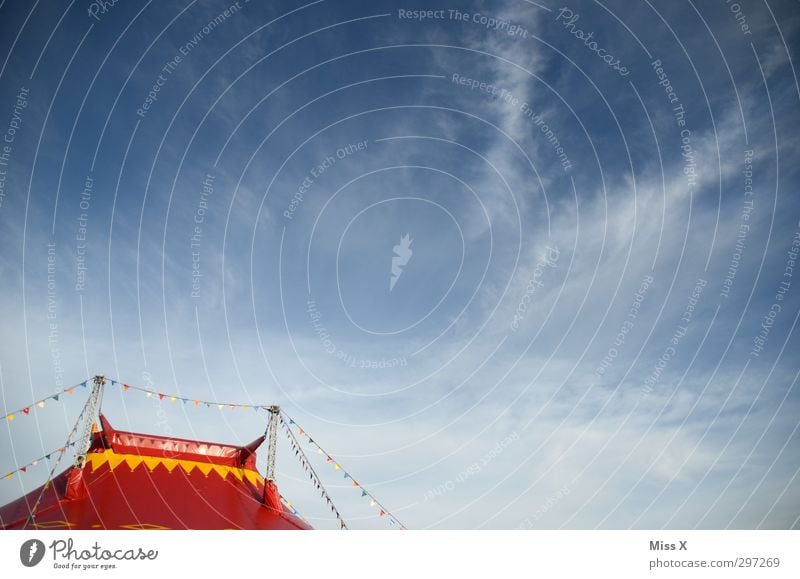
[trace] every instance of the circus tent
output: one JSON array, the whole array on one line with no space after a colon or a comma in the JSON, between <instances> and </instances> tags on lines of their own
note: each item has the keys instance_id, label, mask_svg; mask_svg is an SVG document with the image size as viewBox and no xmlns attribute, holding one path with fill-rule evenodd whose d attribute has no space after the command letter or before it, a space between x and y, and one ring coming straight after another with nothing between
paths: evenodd
<instances>
[{"instance_id":1,"label":"circus tent","mask_svg":"<svg viewBox=\"0 0 800 579\"><path fill-rule=\"evenodd\" d=\"M283 506L275 483L265 480L256 469L256 449L266 440L263 435L244 447L118 431L101 415L102 428L94 434L83 466L73 466L57 476L44 488L40 488L0 508L0 527L7 529L31 528L43 529L311 529L309 525Z\"/></svg>"},{"instance_id":2,"label":"circus tent","mask_svg":"<svg viewBox=\"0 0 800 579\"><path fill-rule=\"evenodd\" d=\"M278 406L212 402L141 388L99 375L14 411L0 415L8 424L77 391L91 391L63 447L16 468L0 478L6 480L22 475L38 464L54 462L46 483L0 508L0 529L252 529L302 530L313 528L279 492L276 480L276 451L278 432L282 429L307 478L342 530L348 527L305 450L310 450L317 461L348 480L348 485L373 509L377 517L400 529L405 528L391 512ZM107 385L162 401L181 402L187 407L223 410L250 409L267 414L267 426L263 434L245 446L200 441L117 430L101 411L104 389ZM263 447L266 453L266 465L263 476L257 469L257 450ZM65 469L61 462L69 449L75 449L73 465Z\"/></svg>"}]
</instances>

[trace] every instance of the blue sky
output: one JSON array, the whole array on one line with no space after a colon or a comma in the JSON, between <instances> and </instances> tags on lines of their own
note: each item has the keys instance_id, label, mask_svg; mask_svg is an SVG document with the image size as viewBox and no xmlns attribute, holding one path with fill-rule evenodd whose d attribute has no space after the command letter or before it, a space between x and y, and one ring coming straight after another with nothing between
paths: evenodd
<instances>
[{"instance_id":1,"label":"blue sky","mask_svg":"<svg viewBox=\"0 0 800 579\"><path fill-rule=\"evenodd\" d=\"M0 384L6 413L99 373L145 388L223 402L278 403L410 528L797 528L800 524L797 339L800 229L797 156L800 89L794 67L800 14L796 2L445 2L432 6L385 2L118 2L105 8L85 0L64 4L0 3L0 129L8 146L0 208ZM245 443L263 433L264 415L169 404L110 388L103 411L119 429ZM78 395L2 424L3 473L63 444L83 401ZM335 525L284 445L278 460L281 490L317 528ZM318 465L341 511L353 528L387 527L336 470ZM48 471L41 466L0 485L2 503L43 482Z\"/></svg>"}]
</instances>

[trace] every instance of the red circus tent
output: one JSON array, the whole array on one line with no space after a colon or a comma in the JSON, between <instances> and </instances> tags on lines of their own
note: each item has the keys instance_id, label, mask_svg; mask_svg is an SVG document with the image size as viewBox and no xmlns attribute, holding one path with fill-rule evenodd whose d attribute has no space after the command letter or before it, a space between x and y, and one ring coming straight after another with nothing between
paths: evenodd
<instances>
[{"instance_id":1,"label":"red circus tent","mask_svg":"<svg viewBox=\"0 0 800 579\"><path fill-rule=\"evenodd\" d=\"M256 469L256 449L266 440L263 435L245 447L118 431L101 415L101 430L94 433L83 465L69 468L38 489L0 508L0 529L277 529L282 530L311 529L309 525L284 507L274 481L265 481Z\"/></svg>"}]
</instances>

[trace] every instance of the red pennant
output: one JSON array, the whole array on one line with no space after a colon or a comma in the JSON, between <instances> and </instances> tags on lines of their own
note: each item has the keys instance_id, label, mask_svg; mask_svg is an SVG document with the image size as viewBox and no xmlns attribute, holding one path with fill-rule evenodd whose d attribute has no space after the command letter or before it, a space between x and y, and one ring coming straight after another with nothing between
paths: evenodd
<instances>
[{"instance_id":1,"label":"red pennant","mask_svg":"<svg viewBox=\"0 0 800 579\"><path fill-rule=\"evenodd\" d=\"M67 389L66 392L68 395L72 395L73 393L73 389L71 388L69 389Z\"/></svg>"},{"instance_id":2,"label":"red pennant","mask_svg":"<svg viewBox=\"0 0 800 579\"><path fill-rule=\"evenodd\" d=\"M383 509L382 511L381 509L380 514L381 517L385 515L385 511Z\"/></svg>"},{"instance_id":3,"label":"red pennant","mask_svg":"<svg viewBox=\"0 0 800 579\"><path fill-rule=\"evenodd\" d=\"M332 462L333 459L331 458L333 457L327 456L327 462Z\"/></svg>"},{"instance_id":4,"label":"red pennant","mask_svg":"<svg viewBox=\"0 0 800 579\"><path fill-rule=\"evenodd\" d=\"M165 394L160 393L158 394L160 401L161 399L162 401L165 396Z\"/></svg>"},{"instance_id":5,"label":"red pennant","mask_svg":"<svg viewBox=\"0 0 800 579\"><path fill-rule=\"evenodd\" d=\"M25 472L27 471L27 467L22 467L21 466L20 471L24 473Z\"/></svg>"},{"instance_id":6,"label":"red pennant","mask_svg":"<svg viewBox=\"0 0 800 579\"><path fill-rule=\"evenodd\" d=\"M126 384L124 384L123 387L124 391L128 391L130 388L130 386Z\"/></svg>"},{"instance_id":7,"label":"red pennant","mask_svg":"<svg viewBox=\"0 0 800 579\"><path fill-rule=\"evenodd\" d=\"M30 408L25 408L21 410L23 411L22 412L27 415L30 413Z\"/></svg>"}]
</instances>

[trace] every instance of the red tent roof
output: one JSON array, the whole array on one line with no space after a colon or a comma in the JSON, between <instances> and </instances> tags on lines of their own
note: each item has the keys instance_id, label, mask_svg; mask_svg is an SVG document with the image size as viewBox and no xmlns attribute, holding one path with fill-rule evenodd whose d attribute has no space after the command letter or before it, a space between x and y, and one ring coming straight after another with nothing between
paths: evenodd
<instances>
[{"instance_id":1,"label":"red tent roof","mask_svg":"<svg viewBox=\"0 0 800 579\"><path fill-rule=\"evenodd\" d=\"M256 450L264 440L263 436L244 447L117 431L101 416L102 430L94 435L84 468L71 467L54 478L45 490L32 522L26 528L54 529L311 529L309 525L285 509L280 501L277 488L273 483L267 483L266 493L264 480L256 470ZM19 529L23 527L41 492L42 487L0 508L0 529Z\"/></svg>"}]
</instances>

